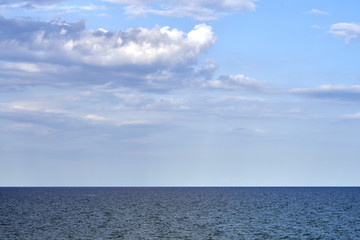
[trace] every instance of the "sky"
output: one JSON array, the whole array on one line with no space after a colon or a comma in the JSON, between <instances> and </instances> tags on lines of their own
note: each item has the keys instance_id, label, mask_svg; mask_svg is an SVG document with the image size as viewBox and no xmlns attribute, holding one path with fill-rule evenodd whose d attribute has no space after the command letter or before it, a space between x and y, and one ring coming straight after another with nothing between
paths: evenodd
<instances>
[{"instance_id":1,"label":"sky","mask_svg":"<svg viewBox=\"0 0 360 240\"><path fill-rule=\"evenodd\" d=\"M227 0L223 1L207 0L93 0L0 0L0 186L360 186L360 19L359 14L360 0L339 1L317 0L290 1L286 0Z\"/></svg>"}]
</instances>

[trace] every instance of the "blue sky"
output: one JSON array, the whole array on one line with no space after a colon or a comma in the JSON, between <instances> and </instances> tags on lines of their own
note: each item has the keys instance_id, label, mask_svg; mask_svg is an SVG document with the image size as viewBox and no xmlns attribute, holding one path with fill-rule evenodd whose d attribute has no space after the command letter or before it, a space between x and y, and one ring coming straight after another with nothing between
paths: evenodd
<instances>
[{"instance_id":1,"label":"blue sky","mask_svg":"<svg viewBox=\"0 0 360 240\"><path fill-rule=\"evenodd\" d=\"M0 186L319 186L359 186L360 152L359 144L360 128L360 34L359 1L294 1L276 0L272 1L234 0L221 1L205 0L180 1L138 0L108 0L90 1L42 0L14 1L0 0Z\"/></svg>"}]
</instances>

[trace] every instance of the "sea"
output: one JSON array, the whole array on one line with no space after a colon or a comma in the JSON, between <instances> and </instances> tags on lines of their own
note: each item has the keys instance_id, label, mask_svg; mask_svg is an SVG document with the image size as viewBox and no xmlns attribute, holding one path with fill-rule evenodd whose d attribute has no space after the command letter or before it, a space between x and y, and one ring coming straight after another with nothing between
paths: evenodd
<instances>
[{"instance_id":1,"label":"sea","mask_svg":"<svg viewBox=\"0 0 360 240\"><path fill-rule=\"evenodd\" d=\"M0 191L0 239L137 239L242 239L360 239L360 188L356 187L113 187L15 187L2 187Z\"/></svg>"}]
</instances>

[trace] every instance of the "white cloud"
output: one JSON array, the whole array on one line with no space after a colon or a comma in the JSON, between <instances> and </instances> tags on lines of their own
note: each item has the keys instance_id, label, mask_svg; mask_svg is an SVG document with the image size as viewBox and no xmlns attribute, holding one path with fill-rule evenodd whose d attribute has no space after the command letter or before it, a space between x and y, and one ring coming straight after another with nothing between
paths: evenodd
<instances>
[{"instance_id":1,"label":"white cloud","mask_svg":"<svg viewBox=\"0 0 360 240\"><path fill-rule=\"evenodd\" d=\"M329 32L334 35L334 36L345 40L346 43L348 43L353 39L359 39L360 37L360 24L354 23L338 23L332 25Z\"/></svg>"},{"instance_id":2,"label":"white cloud","mask_svg":"<svg viewBox=\"0 0 360 240\"><path fill-rule=\"evenodd\" d=\"M295 88L290 90L289 92L291 93L298 94L311 97L326 99L333 99L351 101L359 101L360 99L360 85L354 85L350 86L342 85L323 85L313 88Z\"/></svg>"},{"instance_id":3,"label":"white cloud","mask_svg":"<svg viewBox=\"0 0 360 240\"><path fill-rule=\"evenodd\" d=\"M80 10L85 11L105 10L106 10L106 7L104 6L100 6L92 4L88 4L90 5L81 5L83 6L77 5L71 5L61 6L57 7L57 9L66 11L67 12L71 12Z\"/></svg>"},{"instance_id":4,"label":"white cloud","mask_svg":"<svg viewBox=\"0 0 360 240\"><path fill-rule=\"evenodd\" d=\"M43 5L32 4L32 5L27 5L23 6L29 8L29 6L32 8L32 11L43 11L47 12L52 11L57 15L72 13L77 12L87 12L104 10L108 9L104 6L91 4L85 5Z\"/></svg>"},{"instance_id":5,"label":"white cloud","mask_svg":"<svg viewBox=\"0 0 360 240\"><path fill-rule=\"evenodd\" d=\"M40 24L37 26L31 22L9 21L3 20L1 25L13 32L24 30L23 36L14 35L12 40L4 38L12 32L2 34L4 40L0 42L2 50L8 54L10 50L16 52L23 51L24 55L28 57L30 55L42 60L53 60L57 55L61 58L65 58L74 62L96 65L111 65L144 64L146 65L159 63L176 64L181 64L195 57L214 43L216 39L210 26L203 24L196 25L193 30L186 34L179 30L166 27L156 27L152 29L140 28L129 29L125 31L120 31L116 33L109 32L103 29L95 30L85 30L82 22L69 23L58 21ZM29 25L27 29L20 25Z\"/></svg>"},{"instance_id":6,"label":"white cloud","mask_svg":"<svg viewBox=\"0 0 360 240\"><path fill-rule=\"evenodd\" d=\"M57 3L64 1L65 0L0 0L0 5L5 5L10 3L13 4L31 4L48 5L54 4Z\"/></svg>"},{"instance_id":7,"label":"white cloud","mask_svg":"<svg viewBox=\"0 0 360 240\"><path fill-rule=\"evenodd\" d=\"M319 15L326 15L329 13L327 12L316 9L312 9L309 11L305 12L306 14Z\"/></svg>"},{"instance_id":8,"label":"white cloud","mask_svg":"<svg viewBox=\"0 0 360 240\"><path fill-rule=\"evenodd\" d=\"M256 129L238 128L231 128L227 130L229 131L227 132L232 133L239 134L243 135L263 137L268 136L268 132L266 130L260 129Z\"/></svg>"},{"instance_id":9,"label":"white cloud","mask_svg":"<svg viewBox=\"0 0 360 240\"><path fill-rule=\"evenodd\" d=\"M360 113L356 113L352 114L348 114L342 115L339 117L340 119L349 120L360 120Z\"/></svg>"},{"instance_id":10,"label":"white cloud","mask_svg":"<svg viewBox=\"0 0 360 240\"><path fill-rule=\"evenodd\" d=\"M28 38L24 41L18 37L10 41L8 39L0 42L0 47L5 50L8 55L10 50L19 55L20 57L21 51L25 57L31 56L36 59L44 61L52 61L57 60L75 62L75 63L102 66L146 65L158 64L171 66L178 65L185 65L192 61L202 52L214 44L216 39L210 26L203 24L196 25L193 30L186 34L179 30L166 27L156 27L152 29L140 28L134 28L114 33L108 32L101 29L96 31L83 29L76 31L80 23L75 23L69 24L61 22L53 22L44 25L51 29L46 30L38 29L28 34Z\"/></svg>"},{"instance_id":11,"label":"white cloud","mask_svg":"<svg viewBox=\"0 0 360 240\"><path fill-rule=\"evenodd\" d=\"M126 110L130 109L140 111L138 110L145 111L180 111L187 110L191 109L187 100L183 98L179 98L162 96L155 95L155 96L141 94L129 93L115 93L116 98L119 102L119 106L115 110Z\"/></svg>"},{"instance_id":12,"label":"white cloud","mask_svg":"<svg viewBox=\"0 0 360 240\"><path fill-rule=\"evenodd\" d=\"M315 25L311 25L310 28L317 29L321 29L321 26L314 24Z\"/></svg>"},{"instance_id":13,"label":"white cloud","mask_svg":"<svg viewBox=\"0 0 360 240\"><path fill-rule=\"evenodd\" d=\"M151 122L151 121L144 119L129 119L123 120L125 119L111 118L107 118L94 114L88 114L84 116L85 121L86 120L89 120L96 123L101 123L114 126L133 125L146 124L150 124Z\"/></svg>"},{"instance_id":14,"label":"white cloud","mask_svg":"<svg viewBox=\"0 0 360 240\"><path fill-rule=\"evenodd\" d=\"M262 98L247 97L241 96L240 96L222 95L216 98L215 97L215 102L263 102L266 101Z\"/></svg>"},{"instance_id":15,"label":"white cloud","mask_svg":"<svg viewBox=\"0 0 360 240\"><path fill-rule=\"evenodd\" d=\"M216 80L207 81L207 82L203 84L203 87L213 88L215 89L234 90L238 90L259 91L263 91L265 87L265 83L252 78L247 77L243 75L232 75L228 76L222 76Z\"/></svg>"},{"instance_id":16,"label":"white cloud","mask_svg":"<svg viewBox=\"0 0 360 240\"><path fill-rule=\"evenodd\" d=\"M27 0L29 1L23 0L0 0L0 13L6 12L19 9L32 9L30 10L39 9L46 9L53 8L52 4L53 5L63 1L64 0L48 0L50 1L44 0Z\"/></svg>"},{"instance_id":17,"label":"white cloud","mask_svg":"<svg viewBox=\"0 0 360 240\"><path fill-rule=\"evenodd\" d=\"M106 6L95 5L91 3L87 5L56 5L67 0L20 0L2 1L0 0L0 11L4 12L13 10L22 9L28 9L34 11L56 11L56 14L61 14L74 12L85 11L106 10Z\"/></svg>"},{"instance_id":18,"label":"white cloud","mask_svg":"<svg viewBox=\"0 0 360 240\"><path fill-rule=\"evenodd\" d=\"M290 109L286 112L294 114L302 112L300 111L302 110L295 108L291 108L293 109Z\"/></svg>"},{"instance_id":19,"label":"white cloud","mask_svg":"<svg viewBox=\"0 0 360 240\"><path fill-rule=\"evenodd\" d=\"M22 71L35 73L36 72L40 72L41 70L38 66L38 65L33 63L19 62L7 62L3 64L3 67L6 69L17 71Z\"/></svg>"},{"instance_id":20,"label":"white cloud","mask_svg":"<svg viewBox=\"0 0 360 240\"><path fill-rule=\"evenodd\" d=\"M44 135L44 136L52 134L56 132L56 130L52 128L48 127L30 123L14 123L4 127L7 130L19 132L25 132L40 135Z\"/></svg>"},{"instance_id":21,"label":"white cloud","mask_svg":"<svg viewBox=\"0 0 360 240\"><path fill-rule=\"evenodd\" d=\"M291 90L290 91L290 92L295 93L318 93L322 92L324 93L343 92L349 92L360 93L360 85L354 85L350 86L342 85L323 85L313 88L295 88Z\"/></svg>"},{"instance_id":22,"label":"white cloud","mask_svg":"<svg viewBox=\"0 0 360 240\"><path fill-rule=\"evenodd\" d=\"M89 109L84 109L82 105L77 102L75 109L66 106L71 100L62 103L64 108L65 109L52 107L61 104L57 102L62 98L56 98L50 99L49 95L47 101L49 104L45 102L35 101L12 102L6 103L0 103L0 120L4 119L10 121L10 125L4 127L9 130L21 132L38 133L42 135L46 135L52 133L59 133L65 131L82 131L86 129L94 127L108 131L115 130L122 126L139 125L155 125L158 121L155 119L149 119L143 116L132 115L130 111L124 117L124 113L120 113L115 110L110 112L110 116L106 117L96 114L89 113L85 115L81 114Z\"/></svg>"},{"instance_id":23,"label":"white cloud","mask_svg":"<svg viewBox=\"0 0 360 240\"><path fill-rule=\"evenodd\" d=\"M254 11L256 7L255 3L254 5L255 0L226 0L222 1L206 0L186 0L182 1L172 0L151 0L143 1L139 0L135 1L121 0L105 0L113 3L128 5L125 8L127 14L134 16L144 16L147 14L152 14L169 16L182 17L191 17L201 21L212 20L216 19L230 11L235 12L239 12Z\"/></svg>"},{"instance_id":24,"label":"white cloud","mask_svg":"<svg viewBox=\"0 0 360 240\"><path fill-rule=\"evenodd\" d=\"M7 80L0 82L3 88L13 85L22 86L34 84L44 84L58 86L83 83L101 84L111 82L134 88L165 90L178 87L202 77L209 78L213 73L215 64L207 59L205 67L198 70L196 66L198 57L214 44L216 39L210 25L199 24L187 33L174 28L157 26L151 29L145 28L131 28L124 31L112 32L102 28L95 30L85 30L85 24L81 21L71 23L59 20L55 20L48 22L36 22L17 20L8 20L0 17L0 27L4 29L0 34L0 77Z\"/></svg>"},{"instance_id":25,"label":"white cloud","mask_svg":"<svg viewBox=\"0 0 360 240\"><path fill-rule=\"evenodd\" d=\"M88 114L83 118L90 120L99 121L103 121L107 120L107 119L101 116L100 116L93 114Z\"/></svg>"},{"instance_id":26,"label":"white cloud","mask_svg":"<svg viewBox=\"0 0 360 240\"><path fill-rule=\"evenodd\" d=\"M64 113L64 110L56 106L54 106L55 104L43 102L41 101L18 101L16 102L4 103L0 103L0 112L14 112L19 111L34 112L55 113Z\"/></svg>"},{"instance_id":27,"label":"white cloud","mask_svg":"<svg viewBox=\"0 0 360 240\"><path fill-rule=\"evenodd\" d=\"M207 9L196 9L185 7L187 8L178 8L162 10L147 8L145 6L141 5L131 5L124 7L126 14L132 16L140 17L144 17L148 14L151 14L163 16L187 17L192 17L198 20L203 21L213 20L217 18L219 16L218 15L214 13L214 11Z\"/></svg>"},{"instance_id":28,"label":"white cloud","mask_svg":"<svg viewBox=\"0 0 360 240\"><path fill-rule=\"evenodd\" d=\"M7 62L3 62L2 65L0 61L0 72L3 71L10 72L13 74L19 74L19 75L25 72L26 73L38 73L43 72L52 73L56 73L61 71L64 70L64 67L57 65L50 64L44 63L40 63L20 62L13 62L9 61Z\"/></svg>"}]
</instances>

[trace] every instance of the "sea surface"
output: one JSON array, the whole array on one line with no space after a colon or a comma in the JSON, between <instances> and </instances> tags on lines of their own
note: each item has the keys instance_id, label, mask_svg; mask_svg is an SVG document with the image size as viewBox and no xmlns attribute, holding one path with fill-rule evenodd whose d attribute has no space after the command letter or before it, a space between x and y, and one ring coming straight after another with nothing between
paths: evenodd
<instances>
[{"instance_id":1,"label":"sea surface","mask_svg":"<svg viewBox=\"0 0 360 240\"><path fill-rule=\"evenodd\" d=\"M299 187L229 188L103 188L59 188L0 188L0 239L163 239L360 239L360 188L303 188Z\"/></svg>"}]
</instances>

